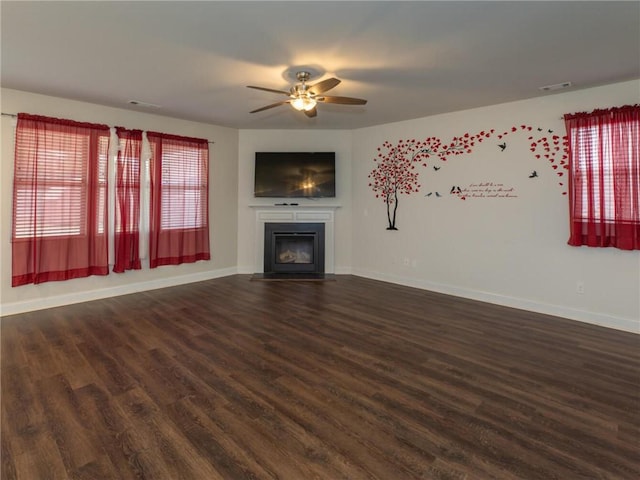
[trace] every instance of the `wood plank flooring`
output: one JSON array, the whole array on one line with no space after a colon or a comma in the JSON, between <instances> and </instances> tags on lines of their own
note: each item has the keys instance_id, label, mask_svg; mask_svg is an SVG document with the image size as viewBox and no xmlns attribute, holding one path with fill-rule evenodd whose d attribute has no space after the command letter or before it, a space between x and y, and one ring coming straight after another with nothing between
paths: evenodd
<instances>
[{"instance_id":1,"label":"wood plank flooring","mask_svg":"<svg viewBox=\"0 0 640 480\"><path fill-rule=\"evenodd\" d=\"M249 276L239 275L193 284L8 317L1 322L1 479L79 479L213 480L218 479L562 479L640 479L640 336L561 319L351 276L337 276L333 282L252 282Z\"/></svg>"}]
</instances>

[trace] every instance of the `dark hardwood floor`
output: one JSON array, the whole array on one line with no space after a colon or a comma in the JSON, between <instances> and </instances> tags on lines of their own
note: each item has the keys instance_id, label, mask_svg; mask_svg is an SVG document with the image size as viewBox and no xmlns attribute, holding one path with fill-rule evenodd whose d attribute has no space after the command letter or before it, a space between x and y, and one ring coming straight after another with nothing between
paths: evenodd
<instances>
[{"instance_id":1,"label":"dark hardwood floor","mask_svg":"<svg viewBox=\"0 0 640 480\"><path fill-rule=\"evenodd\" d=\"M640 336L546 316L350 276L338 276L331 282L256 282L243 275L8 317L2 319L1 479L79 479L200 479L485 479L640 479Z\"/></svg>"}]
</instances>

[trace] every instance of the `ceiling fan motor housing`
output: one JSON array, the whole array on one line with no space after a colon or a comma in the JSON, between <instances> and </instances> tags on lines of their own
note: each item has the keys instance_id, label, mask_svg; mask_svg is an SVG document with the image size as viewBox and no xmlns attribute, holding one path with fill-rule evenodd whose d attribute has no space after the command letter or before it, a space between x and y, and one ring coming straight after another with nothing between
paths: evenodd
<instances>
[{"instance_id":1,"label":"ceiling fan motor housing","mask_svg":"<svg viewBox=\"0 0 640 480\"><path fill-rule=\"evenodd\" d=\"M309 80L310 76L310 73L307 71L301 71L296 73L296 77L300 82L304 83Z\"/></svg>"}]
</instances>

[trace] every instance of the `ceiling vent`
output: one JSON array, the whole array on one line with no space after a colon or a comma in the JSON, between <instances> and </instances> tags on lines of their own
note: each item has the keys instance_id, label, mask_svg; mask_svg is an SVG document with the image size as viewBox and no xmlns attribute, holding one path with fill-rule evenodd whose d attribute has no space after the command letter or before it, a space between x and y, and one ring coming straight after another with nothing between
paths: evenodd
<instances>
[{"instance_id":1,"label":"ceiling vent","mask_svg":"<svg viewBox=\"0 0 640 480\"><path fill-rule=\"evenodd\" d=\"M544 91L551 91L563 89L572 86L572 82L568 81L556 84L539 87L539 90Z\"/></svg>"},{"instance_id":2,"label":"ceiling vent","mask_svg":"<svg viewBox=\"0 0 640 480\"><path fill-rule=\"evenodd\" d=\"M149 103L141 101L134 100L130 100L129 99L128 104L142 107L155 108L161 108L161 106L156 104Z\"/></svg>"}]
</instances>

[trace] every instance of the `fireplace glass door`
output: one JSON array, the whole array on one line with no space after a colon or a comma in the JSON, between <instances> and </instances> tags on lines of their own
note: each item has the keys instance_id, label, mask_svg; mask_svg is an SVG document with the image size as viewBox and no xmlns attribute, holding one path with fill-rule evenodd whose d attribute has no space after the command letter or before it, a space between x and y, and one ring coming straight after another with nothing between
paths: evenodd
<instances>
[{"instance_id":1,"label":"fireplace glass door","mask_svg":"<svg viewBox=\"0 0 640 480\"><path fill-rule=\"evenodd\" d=\"M264 273L271 274L286 274L293 273L324 274L324 265L325 225L321 223L265 223Z\"/></svg>"},{"instance_id":2,"label":"fireplace glass door","mask_svg":"<svg viewBox=\"0 0 640 480\"><path fill-rule=\"evenodd\" d=\"M282 235L278 235L275 240L275 262L279 264L314 264L314 243L315 235L308 235L304 234L291 236L286 234Z\"/></svg>"}]
</instances>

